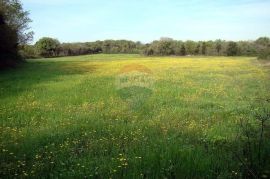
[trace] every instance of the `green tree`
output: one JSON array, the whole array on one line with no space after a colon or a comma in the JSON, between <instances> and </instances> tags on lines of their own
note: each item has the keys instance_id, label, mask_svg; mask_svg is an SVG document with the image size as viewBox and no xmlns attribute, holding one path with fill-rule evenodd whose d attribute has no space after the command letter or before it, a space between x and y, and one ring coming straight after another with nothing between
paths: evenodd
<instances>
[{"instance_id":1,"label":"green tree","mask_svg":"<svg viewBox=\"0 0 270 179\"><path fill-rule=\"evenodd\" d=\"M206 51L207 45L206 47L206 42L203 42L202 45L202 55L206 55Z\"/></svg>"},{"instance_id":2,"label":"green tree","mask_svg":"<svg viewBox=\"0 0 270 179\"><path fill-rule=\"evenodd\" d=\"M195 54L196 46L196 42L189 40L185 42L186 53L189 55L194 55Z\"/></svg>"},{"instance_id":3,"label":"green tree","mask_svg":"<svg viewBox=\"0 0 270 179\"><path fill-rule=\"evenodd\" d=\"M150 45L148 44L147 43L145 49L143 53L148 56L150 56L154 55L154 51Z\"/></svg>"},{"instance_id":4,"label":"green tree","mask_svg":"<svg viewBox=\"0 0 270 179\"><path fill-rule=\"evenodd\" d=\"M228 43L227 51L227 55L230 56L236 56L238 53L238 47L236 42L232 42L232 41Z\"/></svg>"},{"instance_id":5,"label":"green tree","mask_svg":"<svg viewBox=\"0 0 270 179\"><path fill-rule=\"evenodd\" d=\"M257 45L268 46L270 45L270 39L267 37L262 37L258 38L255 42Z\"/></svg>"},{"instance_id":6,"label":"green tree","mask_svg":"<svg viewBox=\"0 0 270 179\"><path fill-rule=\"evenodd\" d=\"M58 54L58 50L60 46L60 42L56 39L51 38L47 37L44 37L40 39L40 40L36 42L35 46L39 55L41 55L43 57L50 57L57 56Z\"/></svg>"},{"instance_id":7,"label":"green tree","mask_svg":"<svg viewBox=\"0 0 270 179\"><path fill-rule=\"evenodd\" d=\"M270 39L267 37L262 37L258 39L255 42L258 54L258 58L261 59L270 59Z\"/></svg>"},{"instance_id":8,"label":"green tree","mask_svg":"<svg viewBox=\"0 0 270 179\"><path fill-rule=\"evenodd\" d=\"M32 37L33 33L28 31L29 27L28 25L31 21L28 16L28 12L24 11L21 4L19 0L0 0L0 56L0 68L4 68L8 66L15 66L21 59L19 52L19 45L23 45L33 38Z\"/></svg>"},{"instance_id":9,"label":"green tree","mask_svg":"<svg viewBox=\"0 0 270 179\"><path fill-rule=\"evenodd\" d=\"M238 49L238 55L251 56L257 56L258 54L257 50L256 49L255 43L252 41L239 41L238 43L237 41Z\"/></svg>"},{"instance_id":10,"label":"green tree","mask_svg":"<svg viewBox=\"0 0 270 179\"><path fill-rule=\"evenodd\" d=\"M199 43L196 47L195 52L194 50L196 56L197 55L200 53L200 45Z\"/></svg>"},{"instance_id":11,"label":"green tree","mask_svg":"<svg viewBox=\"0 0 270 179\"><path fill-rule=\"evenodd\" d=\"M185 56L186 54L186 49L184 44L182 44L181 49L180 51L182 56Z\"/></svg>"},{"instance_id":12,"label":"green tree","mask_svg":"<svg viewBox=\"0 0 270 179\"><path fill-rule=\"evenodd\" d=\"M36 53L36 50L34 45L24 45L22 49L19 50L21 56L25 59L33 59L38 57Z\"/></svg>"},{"instance_id":13,"label":"green tree","mask_svg":"<svg viewBox=\"0 0 270 179\"><path fill-rule=\"evenodd\" d=\"M18 60L20 59L18 53L18 49L17 45L18 39L16 31L9 27L5 22L4 17L1 11L0 12L0 43L0 68L4 68L8 66L15 66Z\"/></svg>"},{"instance_id":14,"label":"green tree","mask_svg":"<svg viewBox=\"0 0 270 179\"><path fill-rule=\"evenodd\" d=\"M0 10L3 14L2 15L4 16L5 22L12 30L16 31L18 38L18 43L21 45L27 44L28 42L32 40L33 36L33 31L30 31L29 23L32 22L30 18L29 17L29 13L28 11L24 11L21 3L20 0L0 0Z\"/></svg>"},{"instance_id":15,"label":"green tree","mask_svg":"<svg viewBox=\"0 0 270 179\"><path fill-rule=\"evenodd\" d=\"M221 50L222 48L222 44L221 40L217 40L216 43L215 47L216 47L217 54L220 55Z\"/></svg>"},{"instance_id":16,"label":"green tree","mask_svg":"<svg viewBox=\"0 0 270 179\"><path fill-rule=\"evenodd\" d=\"M166 40L162 40L158 42L157 45L157 50L159 55L173 55L174 53L173 41Z\"/></svg>"}]
</instances>

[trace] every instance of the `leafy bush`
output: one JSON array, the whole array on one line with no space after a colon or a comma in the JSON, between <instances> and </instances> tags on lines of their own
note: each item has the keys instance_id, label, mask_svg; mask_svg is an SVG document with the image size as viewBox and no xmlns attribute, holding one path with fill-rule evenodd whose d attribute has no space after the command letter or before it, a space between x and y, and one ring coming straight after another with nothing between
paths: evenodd
<instances>
[{"instance_id":1,"label":"leafy bush","mask_svg":"<svg viewBox=\"0 0 270 179\"><path fill-rule=\"evenodd\" d=\"M47 37L45 37L41 38L38 42L36 42L35 46L37 51L40 56L45 57L53 57L58 55L59 54L60 42L56 39L51 38Z\"/></svg>"},{"instance_id":2,"label":"leafy bush","mask_svg":"<svg viewBox=\"0 0 270 179\"><path fill-rule=\"evenodd\" d=\"M20 48L19 52L23 59L31 59L38 58L38 55L34 46L32 45L25 45Z\"/></svg>"},{"instance_id":3,"label":"leafy bush","mask_svg":"<svg viewBox=\"0 0 270 179\"><path fill-rule=\"evenodd\" d=\"M260 52L259 51L258 59L266 60L270 60L270 50L268 49L266 49L264 50Z\"/></svg>"},{"instance_id":4,"label":"leafy bush","mask_svg":"<svg viewBox=\"0 0 270 179\"><path fill-rule=\"evenodd\" d=\"M270 60L270 39L266 37L262 37L260 38L255 41L256 47L258 50L258 57L259 59Z\"/></svg>"}]
</instances>

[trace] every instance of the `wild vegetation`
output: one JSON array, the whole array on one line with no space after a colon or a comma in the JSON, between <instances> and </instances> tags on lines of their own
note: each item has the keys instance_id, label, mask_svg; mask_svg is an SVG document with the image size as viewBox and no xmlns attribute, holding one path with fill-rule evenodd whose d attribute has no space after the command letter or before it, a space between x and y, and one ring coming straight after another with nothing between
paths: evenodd
<instances>
[{"instance_id":1,"label":"wild vegetation","mask_svg":"<svg viewBox=\"0 0 270 179\"><path fill-rule=\"evenodd\" d=\"M102 53L109 54L142 54L148 56L184 56L188 55L197 56L259 56L260 59L269 59L270 47L270 39L267 37L263 37L259 38L255 41L242 41L236 42L219 40L213 41L201 41L197 42L189 40L187 41L180 41L174 40L170 38L162 38L149 44L143 44L140 42L135 42L124 40L109 40L92 42L80 43L64 43L60 44L58 40L46 37L41 39L33 46L28 46L28 51L30 47L33 50L25 53L29 58L41 56L42 57L70 56ZM44 41L44 39L50 40L50 42ZM42 42L44 46L39 46Z\"/></svg>"},{"instance_id":2,"label":"wild vegetation","mask_svg":"<svg viewBox=\"0 0 270 179\"><path fill-rule=\"evenodd\" d=\"M16 64L22 60L21 56L19 53L19 49L25 45L32 39L33 33L32 31L29 31L29 24L31 21L28 16L28 12L23 10L22 6L19 0L0 0L0 56L0 69L16 65Z\"/></svg>"},{"instance_id":3,"label":"wild vegetation","mask_svg":"<svg viewBox=\"0 0 270 179\"><path fill-rule=\"evenodd\" d=\"M165 37L147 44L126 40L108 40L91 42L69 43L60 42L56 38L44 37L38 40L34 45L29 45L34 34L29 27L31 20L27 11L23 10L20 0L0 0L0 68L5 70L0 72L0 178L205 178L270 178L270 70L270 38L261 37L253 41L228 41L222 40L208 41L176 40Z\"/></svg>"},{"instance_id":4,"label":"wild vegetation","mask_svg":"<svg viewBox=\"0 0 270 179\"><path fill-rule=\"evenodd\" d=\"M8 70L0 73L0 117L1 123L0 132L0 177L11 178L20 177L69 178L67 177L85 178L253 178L267 178L270 174L269 138L270 134L269 115L269 91L270 87L269 72L269 64L262 64L254 57L148 57L136 55L111 55L99 54L84 56L29 60L21 68ZM147 93L120 93L116 84L116 80L119 74L133 70L141 71L152 77L153 85Z\"/></svg>"}]
</instances>

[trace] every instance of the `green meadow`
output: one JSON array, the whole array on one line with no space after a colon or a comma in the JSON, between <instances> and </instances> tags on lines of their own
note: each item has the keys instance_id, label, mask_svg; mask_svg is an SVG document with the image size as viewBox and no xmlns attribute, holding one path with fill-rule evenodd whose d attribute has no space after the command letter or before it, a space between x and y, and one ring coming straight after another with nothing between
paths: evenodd
<instances>
[{"instance_id":1,"label":"green meadow","mask_svg":"<svg viewBox=\"0 0 270 179\"><path fill-rule=\"evenodd\" d=\"M268 64L263 63L252 57L146 57L138 55L110 55L100 54L74 57L67 57L29 60L18 69L12 69L0 72L0 177L17 178L31 177L48 178L185 178L242 178L256 174L249 166L257 164L256 157L259 149L259 158L268 157L267 152L270 148L269 140L263 143L257 151L256 142L244 142L249 139L243 129L249 128L253 131L252 136L260 135L260 121L255 117L270 109L266 99L270 99L270 69ZM128 74L133 71L139 71L140 75L145 74L152 81L144 81L146 86L135 88L131 80L130 87L120 89L116 81L120 74ZM260 167L260 177L269 177L269 160L259 159L258 163L264 162L264 167ZM245 155L246 144L254 144L252 151ZM266 132L265 136L269 139L270 135ZM269 122L264 125L269 127Z\"/></svg>"}]
</instances>

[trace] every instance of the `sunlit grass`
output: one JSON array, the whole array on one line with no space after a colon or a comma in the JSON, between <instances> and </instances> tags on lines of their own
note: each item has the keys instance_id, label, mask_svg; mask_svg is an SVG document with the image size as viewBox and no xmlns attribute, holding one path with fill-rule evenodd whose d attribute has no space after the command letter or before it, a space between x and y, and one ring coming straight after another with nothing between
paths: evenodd
<instances>
[{"instance_id":1,"label":"sunlit grass","mask_svg":"<svg viewBox=\"0 0 270 179\"><path fill-rule=\"evenodd\" d=\"M239 162L233 158L232 150L237 144L236 136L239 130L238 122L240 118L254 119L250 108L258 98L269 98L270 81L269 76L269 69L260 65L255 58L247 57L145 57L137 55L93 55L86 56L44 59L31 60L19 69L0 72L0 117L1 123L0 146L1 152L0 176L17 177L21 176L66 177L80 177L122 178L138 178L187 177L191 178L239 177ZM126 65L140 64L151 70L155 82L150 96L143 102L139 108L133 109L127 101L119 96L115 83L115 79L121 69Z\"/></svg>"}]
</instances>

